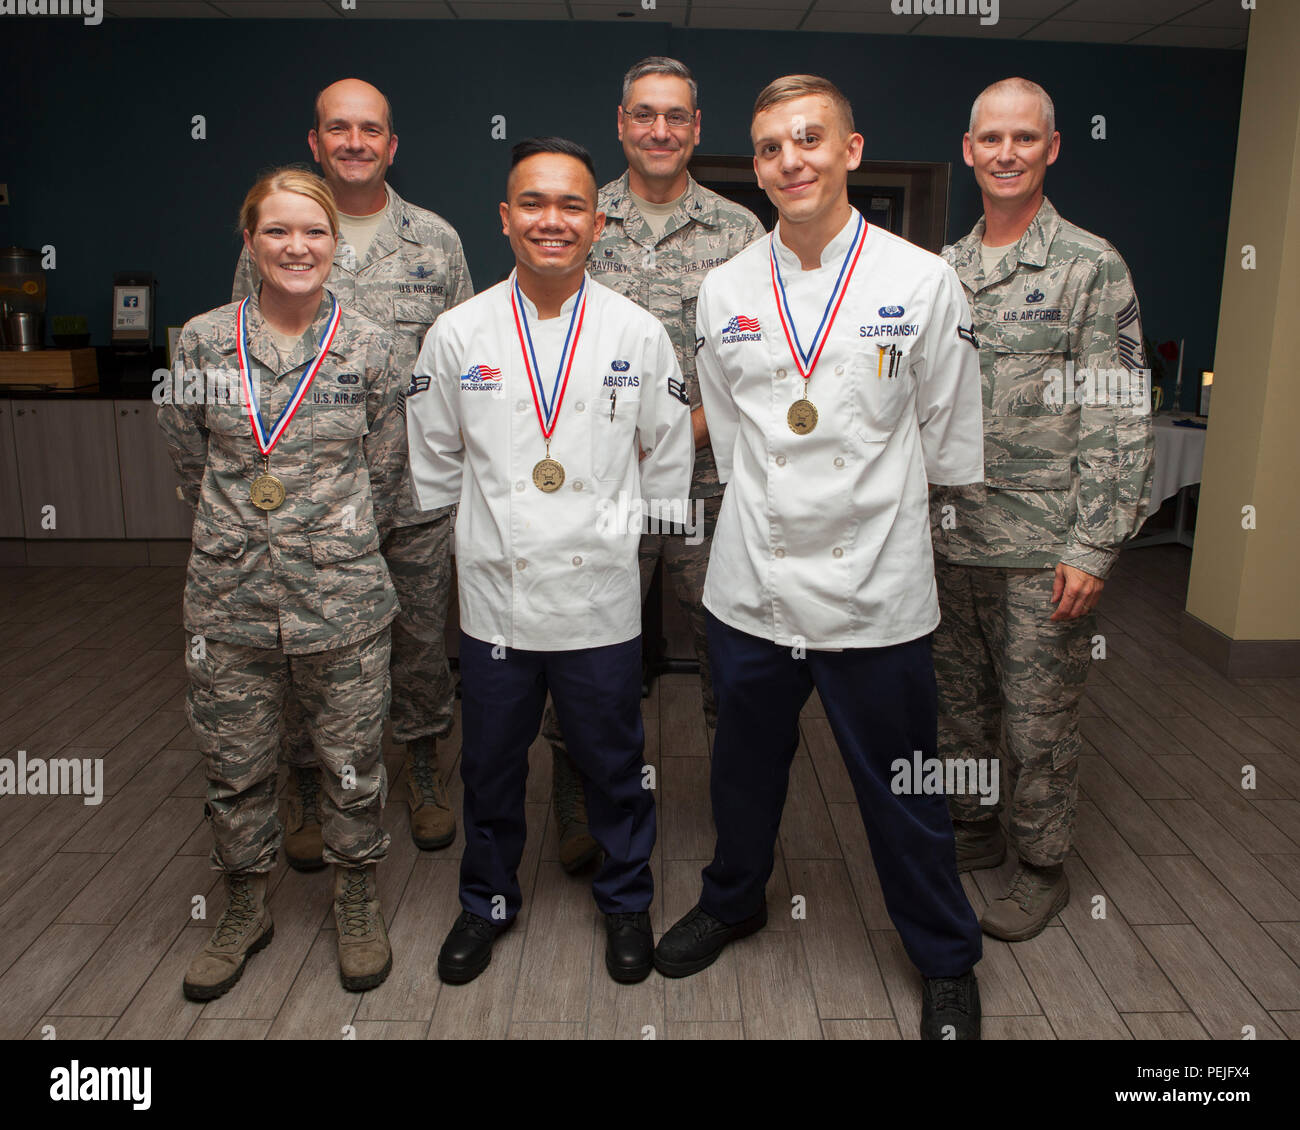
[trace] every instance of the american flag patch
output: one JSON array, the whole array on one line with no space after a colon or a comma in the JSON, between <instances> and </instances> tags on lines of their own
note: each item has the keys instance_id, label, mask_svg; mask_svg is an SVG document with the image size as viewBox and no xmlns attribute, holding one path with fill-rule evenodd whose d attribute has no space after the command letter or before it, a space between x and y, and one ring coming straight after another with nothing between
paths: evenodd
<instances>
[{"instance_id":1,"label":"american flag patch","mask_svg":"<svg viewBox=\"0 0 1300 1130\"><path fill-rule=\"evenodd\" d=\"M760 332L760 324L757 319L743 315L738 315L732 317L723 330L723 334L736 333L753 333Z\"/></svg>"}]
</instances>

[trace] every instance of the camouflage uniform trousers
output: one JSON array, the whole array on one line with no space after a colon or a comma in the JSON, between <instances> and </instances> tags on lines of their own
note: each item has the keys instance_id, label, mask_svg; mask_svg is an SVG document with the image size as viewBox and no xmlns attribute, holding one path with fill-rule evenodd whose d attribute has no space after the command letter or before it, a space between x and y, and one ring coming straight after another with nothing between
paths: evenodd
<instances>
[{"instance_id":1,"label":"camouflage uniform trousers","mask_svg":"<svg viewBox=\"0 0 1300 1130\"><path fill-rule=\"evenodd\" d=\"M444 737L453 727L454 685L448 664L445 636L451 572L451 512L450 508L433 521L391 530L381 549L402 610L392 625L392 695L391 718L394 742L405 743L424 736ZM287 763L304 768L316 765L316 758L298 700L291 690L287 700L284 721L283 757Z\"/></svg>"},{"instance_id":2,"label":"camouflage uniform trousers","mask_svg":"<svg viewBox=\"0 0 1300 1130\"><path fill-rule=\"evenodd\" d=\"M638 552L642 603L648 594L656 562L663 556L667 577L671 581L680 605L688 618L700 670L706 726L716 728L717 712L708 653L702 597L712 538L720 510L722 495L703 498L703 540L697 545L688 545L682 535L646 534L641 537ZM565 744L554 706L548 698L541 734L550 744L564 748Z\"/></svg>"},{"instance_id":3,"label":"camouflage uniform trousers","mask_svg":"<svg viewBox=\"0 0 1300 1130\"><path fill-rule=\"evenodd\" d=\"M213 866L227 872L269 872L274 866L282 835L276 801L279 722L291 686L303 706L306 728L321 758L324 860L354 866L380 861L386 854L390 839L379 824L388 787L381 755L383 722L389 703L390 632L387 628L357 643L310 654L286 656L280 649L265 649L208 639L201 659L187 651L189 720L206 761L208 784L205 814L214 834Z\"/></svg>"},{"instance_id":4,"label":"camouflage uniform trousers","mask_svg":"<svg viewBox=\"0 0 1300 1130\"><path fill-rule=\"evenodd\" d=\"M1078 728L1079 703L1087 676L1096 617L1091 613L1070 621L1051 622L1054 569L955 565L936 558L936 577L942 620L934 636L934 657L939 695L939 759L994 758L1005 726L1008 779L1000 783L998 805L984 805L978 794L949 795L951 818L969 822L998 816L1010 791L1009 828L1012 844L1022 861L1040 867L1058 864L1068 856L1076 820L1080 739Z\"/></svg>"}]
</instances>

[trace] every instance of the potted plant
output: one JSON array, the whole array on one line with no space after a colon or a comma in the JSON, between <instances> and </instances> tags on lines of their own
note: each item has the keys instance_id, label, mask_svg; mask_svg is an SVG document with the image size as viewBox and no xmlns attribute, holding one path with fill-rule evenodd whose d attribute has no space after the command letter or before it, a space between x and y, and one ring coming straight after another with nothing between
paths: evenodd
<instances>
[{"instance_id":1,"label":"potted plant","mask_svg":"<svg viewBox=\"0 0 1300 1130\"><path fill-rule=\"evenodd\" d=\"M65 315L53 317L51 324L52 338L55 347L62 349L76 349L88 347L90 340L87 319L80 315Z\"/></svg>"}]
</instances>

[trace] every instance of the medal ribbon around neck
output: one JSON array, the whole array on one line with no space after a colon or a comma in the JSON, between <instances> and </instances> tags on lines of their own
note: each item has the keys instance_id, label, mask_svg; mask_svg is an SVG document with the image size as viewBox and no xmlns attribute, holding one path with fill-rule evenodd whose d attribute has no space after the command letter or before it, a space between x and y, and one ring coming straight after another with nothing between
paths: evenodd
<instances>
[{"instance_id":1,"label":"medal ribbon around neck","mask_svg":"<svg viewBox=\"0 0 1300 1130\"><path fill-rule=\"evenodd\" d=\"M263 425L253 383L247 344L247 308L251 299L247 296L240 304L237 313L237 350L241 381L252 424L254 437L263 456L267 456L283 434L306 394L333 340L341 319L341 308L336 297L331 294L333 306L316 356L303 373L288 403L268 435Z\"/></svg>"},{"instance_id":2,"label":"medal ribbon around neck","mask_svg":"<svg viewBox=\"0 0 1300 1130\"><path fill-rule=\"evenodd\" d=\"M558 421L558 415L565 393L585 315L586 296L585 275L575 301L551 394L552 398L548 401L528 326L528 319L517 277L511 281L511 304L522 354L543 436L548 446Z\"/></svg>"},{"instance_id":3,"label":"medal ribbon around neck","mask_svg":"<svg viewBox=\"0 0 1300 1130\"><path fill-rule=\"evenodd\" d=\"M805 382L809 380L817 364L837 315L865 242L866 225L864 218L858 213L858 225L841 265L840 271L815 335L807 351L803 350L795 327L794 316L787 299L775 248L777 234L773 233L770 251L773 290L786 339L798 370Z\"/></svg>"}]
</instances>

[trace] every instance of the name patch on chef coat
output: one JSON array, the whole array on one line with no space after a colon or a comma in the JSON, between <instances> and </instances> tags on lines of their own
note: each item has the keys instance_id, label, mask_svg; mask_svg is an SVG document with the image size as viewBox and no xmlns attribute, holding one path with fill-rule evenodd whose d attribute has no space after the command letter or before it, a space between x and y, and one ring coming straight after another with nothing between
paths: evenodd
<instances>
[{"instance_id":1,"label":"name patch on chef coat","mask_svg":"<svg viewBox=\"0 0 1300 1130\"><path fill-rule=\"evenodd\" d=\"M915 336L919 331L919 325L914 322L901 323L891 322L878 323L859 326L859 338L898 337Z\"/></svg>"}]
</instances>

